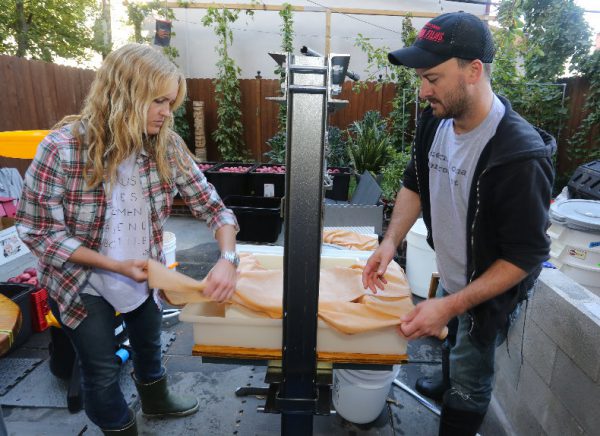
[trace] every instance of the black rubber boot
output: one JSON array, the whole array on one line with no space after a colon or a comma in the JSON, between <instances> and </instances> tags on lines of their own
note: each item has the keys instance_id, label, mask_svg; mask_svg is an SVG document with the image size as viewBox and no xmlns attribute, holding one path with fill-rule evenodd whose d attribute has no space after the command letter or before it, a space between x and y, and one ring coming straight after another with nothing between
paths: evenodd
<instances>
[{"instance_id":1,"label":"black rubber boot","mask_svg":"<svg viewBox=\"0 0 600 436\"><path fill-rule=\"evenodd\" d=\"M439 432L439 436L475 436L485 417L485 413L472 412L455 409L443 405L441 413Z\"/></svg>"},{"instance_id":2,"label":"black rubber boot","mask_svg":"<svg viewBox=\"0 0 600 436\"><path fill-rule=\"evenodd\" d=\"M415 384L416 390L422 394L437 401L441 401L445 392L450 388L449 371L449 348L445 342L442 346L442 372L430 377L422 377L418 378Z\"/></svg>"},{"instance_id":3,"label":"black rubber boot","mask_svg":"<svg viewBox=\"0 0 600 436\"><path fill-rule=\"evenodd\" d=\"M176 395L170 392L167 387L167 380L166 375L159 379L153 382L145 384L138 382L132 374L138 392L140 396L143 414L150 417L179 416L179 417L193 414L199 409L199 403L196 397L190 396L182 396Z\"/></svg>"},{"instance_id":4,"label":"black rubber boot","mask_svg":"<svg viewBox=\"0 0 600 436\"><path fill-rule=\"evenodd\" d=\"M106 429L102 429L103 434L107 436L136 436L138 435L135 412L130 408L130 414L131 420L123 427L119 429L112 429L108 430Z\"/></svg>"}]
</instances>

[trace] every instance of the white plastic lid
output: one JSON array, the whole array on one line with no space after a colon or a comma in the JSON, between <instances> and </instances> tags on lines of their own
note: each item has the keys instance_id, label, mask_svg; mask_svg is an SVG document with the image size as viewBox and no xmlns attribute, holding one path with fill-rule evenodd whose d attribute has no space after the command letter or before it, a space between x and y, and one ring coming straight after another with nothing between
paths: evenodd
<instances>
[{"instance_id":1,"label":"white plastic lid","mask_svg":"<svg viewBox=\"0 0 600 436\"><path fill-rule=\"evenodd\" d=\"M600 201L594 200L572 199L551 204L550 216L553 221L565 225L570 228L583 231L592 231L596 232L600 231Z\"/></svg>"}]
</instances>

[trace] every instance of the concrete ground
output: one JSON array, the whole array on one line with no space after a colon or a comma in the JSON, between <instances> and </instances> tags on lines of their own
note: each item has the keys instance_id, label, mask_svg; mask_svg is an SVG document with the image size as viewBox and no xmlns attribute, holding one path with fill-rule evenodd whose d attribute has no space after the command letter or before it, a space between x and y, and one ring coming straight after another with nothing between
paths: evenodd
<instances>
[{"instance_id":1,"label":"concrete ground","mask_svg":"<svg viewBox=\"0 0 600 436\"><path fill-rule=\"evenodd\" d=\"M143 435L277 435L281 433L279 415L258 412L257 407L264 405L264 397L236 397L234 392L237 387L248 386L267 387L264 382L265 368L260 361L250 365L245 362L209 363L190 354L193 344L192 325L178 321L177 316L165 319L163 327L164 362L168 371L171 387L176 391L197 395L200 401L200 411L192 416L176 419L149 419L142 417L137 396L128 375L131 369L130 362L124 365L121 384L127 400L137 413L139 433ZM0 359L0 402L9 435L21 436L46 435L97 435L102 434L88 419L83 411L72 413L66 408L67 382L56 378L49 370L48 353L49 331L33 334L25 344ZM439 417L398 387L391 387L386 408L373 423L362 425L352 424L338 415L314 417L314 435L399 435L424 436L437 434ZM166 229L176 233L178 270L197 278L203 277L219 255L211 233L204 224L187 217L171 217ZM410 342L408 351L410 362L401 366L398 378L413 388L417 377L438 372L440 358L439 341L431 339ZM0 267L0 280L3 281L35 263L33 255L26 255ZM506 434L494 416L487 418L482 434L499 435Z\"/></svg>"}]
</instances>

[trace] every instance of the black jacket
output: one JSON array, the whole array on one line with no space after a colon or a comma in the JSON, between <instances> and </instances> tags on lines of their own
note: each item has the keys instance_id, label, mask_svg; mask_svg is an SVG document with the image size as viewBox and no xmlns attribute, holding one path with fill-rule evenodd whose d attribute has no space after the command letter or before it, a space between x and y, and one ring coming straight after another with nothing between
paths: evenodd
<instances>
[{"instance_id":1,"label":"black jacket","mask_svg":"<svg viewBox=\"0 0 600 436\"><path fill-rule=\"evenodd\" d=\"M541 271L541 264L549 258L550 241L546 233L553 180L552 156L557 148L554 138L545 132L533 127L514 111L506 99L499 97L506 109L495 134L485 146L477 163L469 196L467 216L467 283L482 275L497 259L506 260L527 272L528 276L516 286L470 310L472 324L471 337L481 344L488 344L495 340L497 332L509 329L508 317L520 301L524 300ZM430 107L424 110L418 124L411 160L404 174L404 186L420 195L423 217L428 230L427 242L433 247L431 220L428 155L440 120L433 116L432 111Z\"/></svg>"}]
</instances>

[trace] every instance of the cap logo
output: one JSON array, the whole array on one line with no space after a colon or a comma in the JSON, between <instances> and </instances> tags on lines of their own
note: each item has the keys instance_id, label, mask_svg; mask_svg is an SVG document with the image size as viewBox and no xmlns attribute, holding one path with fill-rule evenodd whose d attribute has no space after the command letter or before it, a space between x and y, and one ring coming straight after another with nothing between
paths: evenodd
<instances>
[{"instance_id":1,"label":"cap logo","mask_svg":"<svg viewBox=\"0 0 600 436\"><path fill-rule=\"evenodd\" d=\"M444 32L442 32L440 26L431 23L427 23L420 31L418 35L418 39L426 40L431 41L437 43L444 43Z\"/></svg>"}]
</instances>

